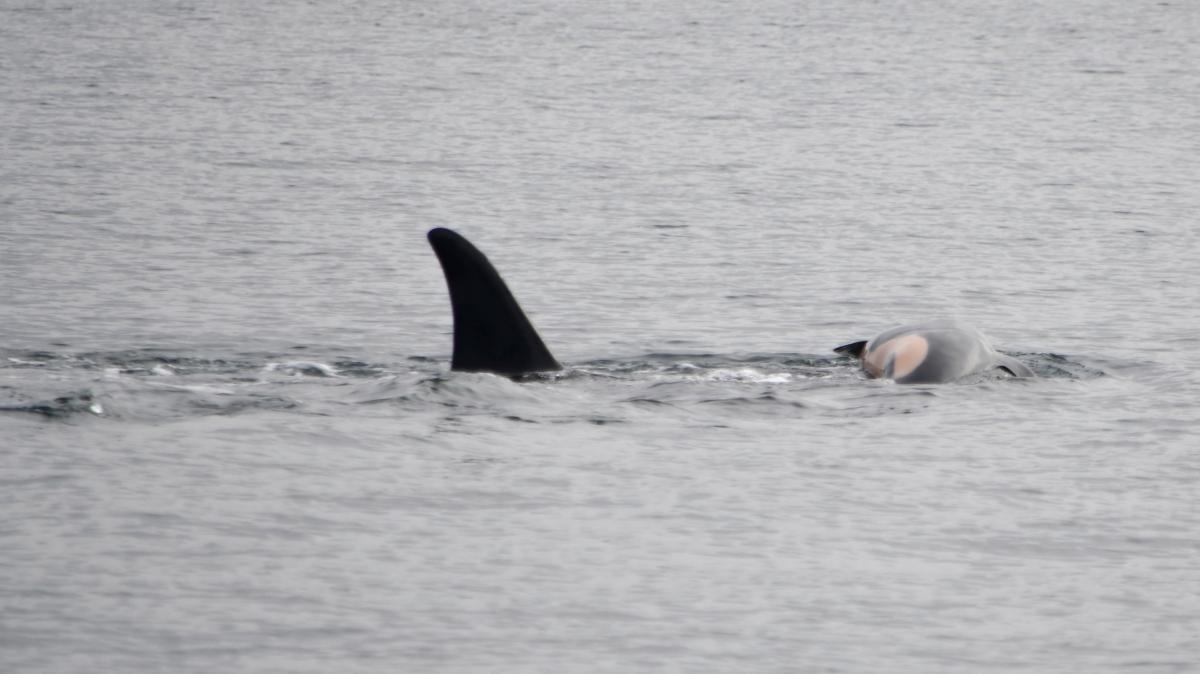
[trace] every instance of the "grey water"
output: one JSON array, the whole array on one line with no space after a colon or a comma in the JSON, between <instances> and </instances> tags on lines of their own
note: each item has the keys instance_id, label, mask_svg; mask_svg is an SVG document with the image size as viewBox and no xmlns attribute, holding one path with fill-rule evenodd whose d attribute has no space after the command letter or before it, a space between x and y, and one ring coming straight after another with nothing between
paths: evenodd
<instances>
[{"instance_id":1,"label":"grey water","mask_svg":"<svg viewBox=\"0 0 1200 674\"><path fill-rule=\"evenodd\" d=\"M1200 361L1197 216L1200 211L1200 5L1187 2L772 2L199 2L0 0L0 672L1188 672L1200 668ZM524 381L449 371L451 320L444 280L423 235L433 227L454 227L490 256L566 370ZM936 317L970 322L1040 375L1029 381L989 375L937 387L870 381L831 348L896 325Z\"/></svg>"}]
</instances>

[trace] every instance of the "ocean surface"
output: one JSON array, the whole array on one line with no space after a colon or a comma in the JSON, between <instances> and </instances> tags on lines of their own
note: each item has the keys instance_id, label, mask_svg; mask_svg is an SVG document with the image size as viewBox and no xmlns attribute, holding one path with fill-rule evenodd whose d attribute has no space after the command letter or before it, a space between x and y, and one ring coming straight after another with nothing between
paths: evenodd
<instances>
[{"instance_id":1,"label":"ocean surface","mask_svg":"<svg viewBox=\"0 0 1200 674\"><path fill-rule=\"evenodd\" d=\"M0 0L0 670L7 673L144 672L1200 672L1200 3L1173 1L649 2ZM450 226L489 254L565 371L524 381L448 371L452 322L444 280L424 234ZM1028 380L988 374L937 387L870 380L831 348L906 322L938 318L972 323L1040 375Z\"/></svg>"}]
</instances>

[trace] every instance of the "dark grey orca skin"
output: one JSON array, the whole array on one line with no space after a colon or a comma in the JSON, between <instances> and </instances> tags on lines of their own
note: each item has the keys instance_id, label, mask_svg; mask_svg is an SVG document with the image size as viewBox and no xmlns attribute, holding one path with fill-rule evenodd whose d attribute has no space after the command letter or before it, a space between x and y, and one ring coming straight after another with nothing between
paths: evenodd
<instances>
[{"instance_id":1,"label":"dark grey orca skin","mask_svg":"<svg viewBox=\"0 0 1200 674\"><path fill-rule=\"evenodd\" d=\"M451 301L454 327L451 369L456 371L487 372L510 376L561 370L561 365L551 354L502 279L483 253L464 238L449 229L436 228L428 232L427 238L439 260L445 277Z\"/></svg>"},{"instance_id":2,"label":"dark grey orca skin","mask_svg":"<svg viewBox=\"0 0 1200 674\"><path fill-rule=\"evenodd\" d=\"M428 232L428 240L440 262L450 295L454 325L451 369L456 371L487 372L513 377L542 372L558 371L563 368L550 352L487 257L463 237L449 229L436 228ZM1033 373L1027 366L1012 358L998 353L977 330L954 322L939 321L893 328L865 341L860 341L837 347L834 351L859 358L868 374L906 384L943 383L994 368L1000 368L1015 376L1030 377Z\"/></svg>"},{"instance_id":3,"label":"dark grey orca skin","mask_svg":"<svg viewBox=\"0 0 1200 674\"><path fill-rule=\"evenodd\" d=\"M1035 374L1025 365L1014 358L998 353L977 329L952 321L935 321L927 323L901 326L883 332L869 340L855 342L838 347L833 351L859 358L864 369L871 377L890 379L902 384L926 384L951 382L970 375L998 368L1016 377L1031 377Z\"/></svg>"}]
</instances>

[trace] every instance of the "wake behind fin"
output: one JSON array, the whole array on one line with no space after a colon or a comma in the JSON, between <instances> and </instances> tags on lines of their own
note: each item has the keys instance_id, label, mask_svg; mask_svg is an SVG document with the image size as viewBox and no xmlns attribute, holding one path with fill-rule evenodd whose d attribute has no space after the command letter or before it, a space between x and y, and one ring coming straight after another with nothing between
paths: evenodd
<instances>
[{"instance_id":1,"label":"wake behind fin","mask_svg":"<svg viewBox=\"0 0 1200 674\"><path fill-rule=\"evenodd\" d=\"M451 369L458 371L489 372L511 376L563 369L551 354L502 279L484 254L462 236L446 228L436 228L429 231L427 237L441 265L448 287L452 308L454 328Z\"/></svg>"}]
</instances>

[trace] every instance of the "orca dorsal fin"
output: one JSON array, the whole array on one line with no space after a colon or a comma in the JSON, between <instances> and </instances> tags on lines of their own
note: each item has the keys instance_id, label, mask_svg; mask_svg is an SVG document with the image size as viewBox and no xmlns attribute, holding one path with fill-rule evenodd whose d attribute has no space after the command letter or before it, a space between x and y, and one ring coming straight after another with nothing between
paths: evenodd
<instances>
[{"instance_id":1,"label":"orca dorsal fin","mask_svg":"<svg viewBox=\"0 0 1200 674\"><path fill-rule=\"evenodd\" d=\"M539 372L560 370L561 366L551 354L498 273L483 253L459 234L443 227L429 230L427 237L442 267L451 300L454 327L451 369L459 371L488 372L511 376Z\"/></svg>"},{"instance_id":2,"label":"orca dorsal fin","mask_svg":"<svg viewBox=\"0 0 1200 674\"><path fill-rule=\"evenodd\" d=\"M835 348L833 352L851 356L855 358L861 358L862 352L868 343L867 339L846 344Z\"/></svg>"}]
</instances>

